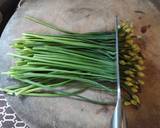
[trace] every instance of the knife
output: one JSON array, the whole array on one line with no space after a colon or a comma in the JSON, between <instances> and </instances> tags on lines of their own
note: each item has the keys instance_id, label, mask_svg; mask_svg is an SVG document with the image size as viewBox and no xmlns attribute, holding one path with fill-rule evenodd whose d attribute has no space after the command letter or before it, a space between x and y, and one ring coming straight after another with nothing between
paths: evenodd
<instances>
[{"instance_id":1,"label":"knife","mask_svg":"<svg viewBox=\"0 0 160 128\"><path fill-rule=\"evenodd\" d=\"M117 88L116 103L115 109L113 114L112 117L111 124L111 128L121 128L122 120L122 108L121 101L122 103L121 98L121 93L120 82L120 78L119 63L119 43L118 34L119 22L119 18L117 15L115 18L115 30L116 36L115 34L116 38L115 44L116 52L116 71L117 83L116 81Z\"/></svg>"}]
</instances>

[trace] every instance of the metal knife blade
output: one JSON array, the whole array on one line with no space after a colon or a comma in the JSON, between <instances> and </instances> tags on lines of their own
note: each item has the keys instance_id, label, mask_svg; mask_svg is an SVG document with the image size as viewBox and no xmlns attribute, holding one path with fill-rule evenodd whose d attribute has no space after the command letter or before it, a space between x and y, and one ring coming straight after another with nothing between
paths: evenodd
<instances>
[{"instance_id":1,"label":"metal knife blade","mask_svg":"<svg viewBox=\"0 0 160 128\"><path fill-rule=\"evenodd\" d=\"M121 128L122 114L121 99L121 93L120 82L120 78L119 63L119 44L118 33L119 23L119 19L117 15L115 18L115 28L116 36L116 40L115 45L116 43L116 69L117 83L116 82L117 86L117 94L116 99L117 97L116 106L112 117L111 128Z\"/></svg>"}]
</instances>

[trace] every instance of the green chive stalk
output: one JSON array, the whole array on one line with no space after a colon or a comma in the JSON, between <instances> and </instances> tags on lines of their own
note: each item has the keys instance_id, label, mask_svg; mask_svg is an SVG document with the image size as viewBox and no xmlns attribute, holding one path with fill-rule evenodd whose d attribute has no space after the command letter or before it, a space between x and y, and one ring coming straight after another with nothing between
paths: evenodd
<instances>
[{"instance_id":1,"label":"green chive stalk","mask_svg":"<svg viewBox=\"0 0 160 128\"><path fill-rule=\"evenodd\" d=\"M9 54L16 58L16 63L6 74L7 74L14 79L20 82L20 85L14 86L10 86L5 88L1 88L0 90L10 95L23 96L33 96L60 97L68 97L80 100L102 105L107 104L114 104L110 101L107 102L103 101L95 100L89 97L81 96L82 93L88 90L92 90L102 92L113 95L116 93L115 86L116 79L115 48L115 32L99 32L79 33L71 32L50 24L42 20L32 17L28 17L26 18L34 22L45 26L52 29L62 32L62 34L47 34L27 33L23 33L22 38L16 39L12 46L17 52ZM128 53L136 53L136 56L139 57L139 51L135 52L139 47L131 45L126 47L124 43L128 41L129 31L128 33L129 26L128 28L125 23L120 29L120 50L121 77L122 87L125 91L125 98L127 95L127 103L129 104L132 99L133 103L133 96L137 98L133 93L133 88L128 87L127 81L130 84L126 79L131 79L129 76L134 73L129 72L130 68L123 66L127 63L127 64L135 62L134 60L127 62L124 59L124 54L126 57ZM135 69L133 64L131 70ZM138 79L132 78L136 81L140 80ZM141 68L141 66L137 66L136 68ZM79 84L71 84L73 83L81 83ZM124 51L124 46L126 48ZM132 55L128 55L129 57Z\"/></svg>"}]
</instances>

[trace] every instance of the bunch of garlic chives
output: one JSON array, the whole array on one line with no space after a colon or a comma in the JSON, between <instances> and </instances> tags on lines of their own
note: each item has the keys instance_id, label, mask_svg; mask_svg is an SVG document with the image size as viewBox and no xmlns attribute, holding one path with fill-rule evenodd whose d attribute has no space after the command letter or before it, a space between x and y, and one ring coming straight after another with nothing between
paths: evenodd
<instances>
[{"instance_id":1,"label":"bunch of garlic chives","mask_svg":"<svg viewBox=\"0 0 160 128\"><path fill-rule=\"evenodd\" d=\"M85 97L80 94L87 90L102 91L106 93L114 95L116 91L114 85L116 81L115 64L115 32L100 32L78 33L67 31L41 20L32 17L28 17L28 19L35 22L61 32L65 34L46 34L24 33L22 37L16 40L13 46L16 50L16 53L10 54L18 59L16 65L11 68L9 72L7 72L11 77L21 82L21 84L17 86L12 86L0 89L8 94L14 95L33 96L50 96L55 97L60 96L71 97L80 100L91 102L97 104L110 104L113 102L107 102L94 100L89 97ZM142 70L144 69L143 64L143 60L141 55L139 46L132 41L133 30L131 26L127 23L123 23L119 31L120 33L120 61L121 83L123 91L124 103L126 105L138 105L140 101L137 95L134 94L138 92L139 85L143 85L143 81L139 78L143 76ZM69 86L75 82L79 82L82 84L80 85ZM74 87L74 91L72 90Z\"/></svg>"}]
</instances>

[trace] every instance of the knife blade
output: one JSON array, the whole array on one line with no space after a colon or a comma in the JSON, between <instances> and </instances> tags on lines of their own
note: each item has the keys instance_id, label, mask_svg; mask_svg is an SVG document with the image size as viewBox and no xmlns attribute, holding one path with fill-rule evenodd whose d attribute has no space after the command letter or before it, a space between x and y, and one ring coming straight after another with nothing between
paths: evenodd
<instances>
[{"instance_id":1,"label":"knife blade","mask_svg":"<svg viewBox=\"0 0 160 128\"><path fill-rule=\"evenodd\" d=\"M116 103L115 109L113 114L112 117L111 128L121 128L122 114L121 98L121 94L120 81L120 75L119 60L119 41L118 34L119 22L119 18L117 15L115 18L115 30L116 36L115 34L116 38L115 44L116 52L116 71L117 83L116 81L117 88Z\"/></svg>"}]
</instances>

